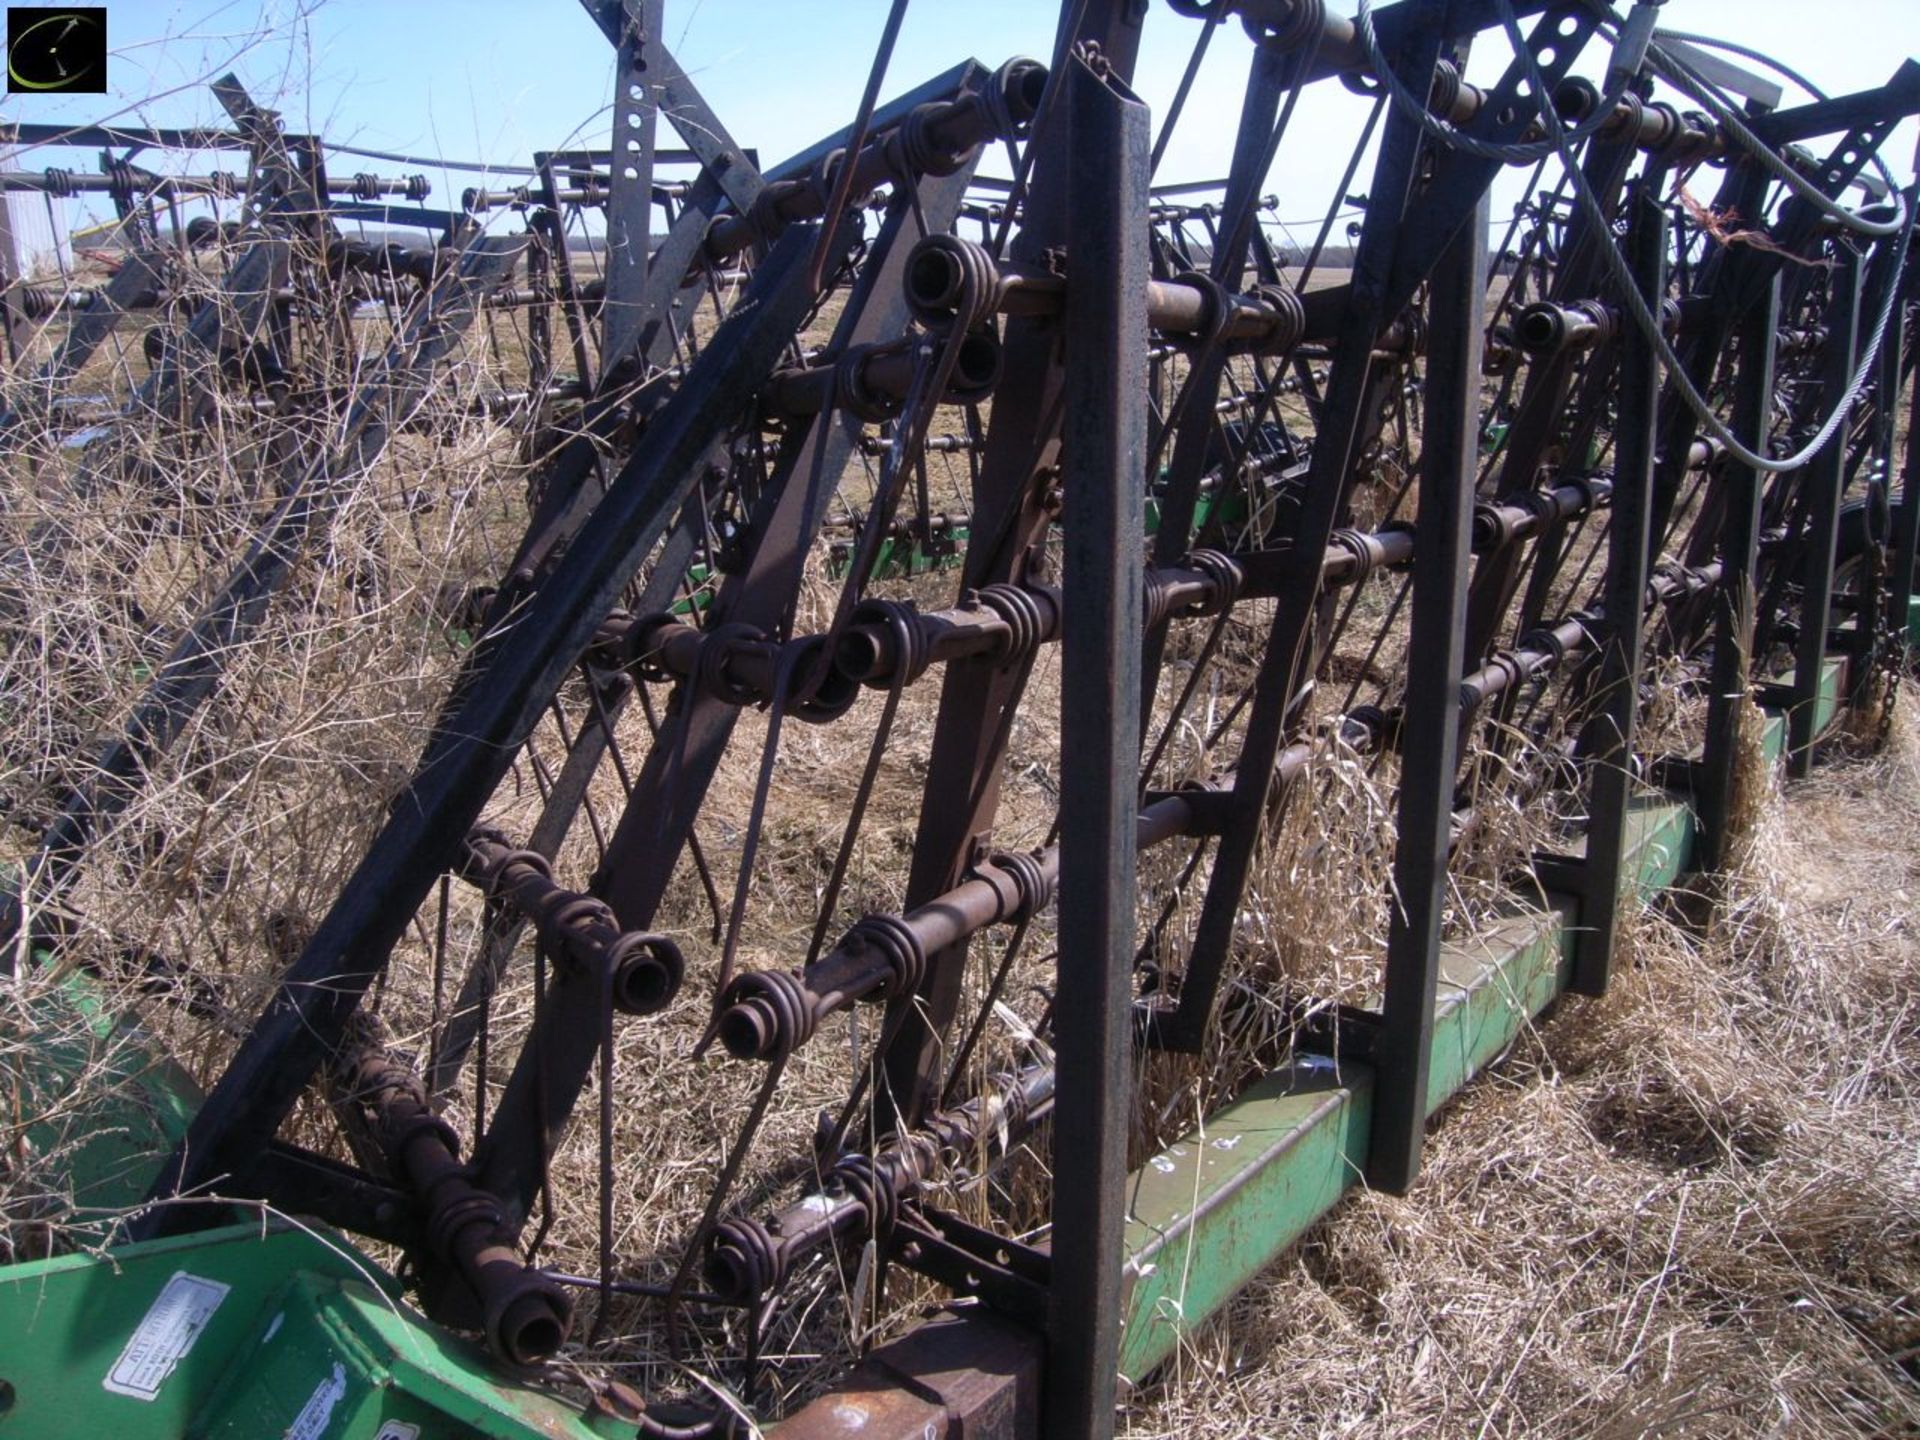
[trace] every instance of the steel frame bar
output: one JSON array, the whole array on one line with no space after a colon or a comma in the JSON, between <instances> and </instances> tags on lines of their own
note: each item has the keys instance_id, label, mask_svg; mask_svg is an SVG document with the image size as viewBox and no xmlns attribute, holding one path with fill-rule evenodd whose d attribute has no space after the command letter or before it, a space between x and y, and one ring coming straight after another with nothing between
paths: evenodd
<instances>
[{"instance_id":1,"label":"steel frame bar","mask_svg":"<svg viewBox=\"0 0 1920 1440\"><path fill-rule=\"evenodd\" d=\"M1713 602L1714 623L1708 712L1696 787L1699 813L1701 869L1722 870L1729 858L1728 847L1741 745L1740 734L1749 697L1761 491L1760 474L1735 460L1726 466L1719 488L1721 501L1718 548L1722 574ZM1768 445L1774 392L1774 364L1782 285L1777 268L1767 280L1762 302L1748 310L1739 325L1740 361L1734 385L1733 431L1750 447L1760 449Z\"/></svg>"},{"instance_id":2,"label":"steel frame bar","mask_svg":"<svg viewBox=\"0 0 1920 1440\"><path fill-rule=\"evenodd\" d=\"M1592 712L1580 745L1591 775L1584 858L1556 866L1548 883L1573 879L1579 901L1570 986L1576 994L1602 995L1609 984L1622 899L1628 818L1636 771L1635 733L1645 648L1644 602L1651 559L1654 446L1660 377L1656 352L1649 338L1636 331L1625 336L1615 420L1615 464L1604 601L1609 621L1595 681ZM1626 205L1628 258L1636 284L1651 305L1666 291L1664 216L1654 195L1638 184L1628 190Z\"/></svg>"},{"instance_id":3,"label":"steel frame bar","mask_svg":"<svg viewBox=\"0 0 1920 1440\"><path fill-rule=\"evenodd\" d=\"M1406 705L1410 719L1402 736L1397 828L1383 998L1375 1047L1375 1108L1365 1166L1369 1185L1404 1194L1419 1172L1438 980L1440 939L1459 747L1467 571L1472 525L1472 491L1477 468L1486 235L1491 209L1486 192L1434 270L1429 308L1430 353L1434 358L1426 399L1415 546Z\"/></svg>"},{"instance_id":4,"label":"steel frame bar","mask_svg":"<svg viewBox=\"0 0 1920 1440\"><path fill-rule=\"evenodd\" d=\"M1815 702L1820 688L1826 656L1841 495L1846 482L1847 446L1842 433L1809 463L1801 479L1804 515L1799 628L1788 720L1787 768L1790 775L1801 778L1811 772L1815 734ZM1858 325L1862 294L1862 260L1850 245L1839 245L1830 274L1830 297L1825 314L1827 338L1822 357L1820 393L1826 405L1836 404L1853 377L1858 352ZM1870 636L1873 628L1868 616L1863 616L1862 632Z\"/></svg>"},{"instance_id":5,"label":"steel frame bar","mask_svg":"<svg viewBox=\"0 0 1920 1440\"><path fill-rule=\"evenodd\" d=\"M1069 180L1068 246L1075 259L1075 282L1068 294L1063 482L1070 519L1064 541L1063 583L1077 598L1062 620L1060 948L1056 1005L1076 1021L1058 1032L1053 1164L1054 1191L1045 1412L1047 1433L1069 1438L1112 1435L1126 1160L1132 1090L1131 969L1135 943L1136 780L1140 727L1141 586L1147 452L1145 302L1148 261L1145 233L1133 220L1147 205L1150 141L1146 108L1111 77L1097 72L1098 53L1075 52L1063 81L1076 163Z\"/></svg>"},{"instance_id":6,"label":"steel frame bar","mask_svg":"<svg viewBox=\"0 0 1920 1440\"><path fill-rule=\"evenodd\" d=\"M1231 821L1221 836L1176 1010L1154 1014L1149 1038L1159 1047L1189 1053L1198 1051L1210 1025L1221 972L1267 806L1273 766L1304 677L1312 668L1307 636L1320 596L1318 567L1302 566L1279 595L1237 769ZM1336 348L1343 353L1370 357L1373 341L1391 319L1386 293L1423 146L1419 128L1396 112L1388 117ZM1304 555L1324 552L1343 503L1368 387L1369 360L1335 365L1323 408L1295 544ZM1396 58L1403 77L1428 77L1441 52L1440 15L1414 15Z\"/></svg>"}]
</instances>

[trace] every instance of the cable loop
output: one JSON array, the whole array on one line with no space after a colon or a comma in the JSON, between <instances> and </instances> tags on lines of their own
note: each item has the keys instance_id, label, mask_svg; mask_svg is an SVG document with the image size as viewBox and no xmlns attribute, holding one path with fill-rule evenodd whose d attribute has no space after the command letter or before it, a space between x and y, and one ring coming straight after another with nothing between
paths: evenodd
<instances>
[{"instance_id":1,"label":"cable loop","mask_svg":"<svg viewBox=\"0 0 1920 1440\"><path fill-rule=\"evenodd\" d=\"M1374 27L1371 0L1358 0L1354 26L1372 69L1396 107L1437 142L1474 157L1508 165L1532 164L1556 153L1554 139L1524 144L1487 142L1470 135L1434 113L1404 85L1383 53ZM1521 37L1514 42L1516 50L1528 65L1533 96L1518 98L1535 102L1543 121L1551 115L1550 135L1559 128L1557 115L1530 48ZM1626 75L1614 92L1602 97L1593 116L1566 132L1569 143L1589 137L1611 121L1613 109L1633 79Z\"/></svg>"},{"instance_id":2,"label":"cable loop","mask_svg":"<svg viewBox=\"0 0 1920 1440\"><path fill-rule=\"evenodd\" d=\"M1791 455L1777 458L1747 447L1717 415L1690 378L1633 277L1616 243L1598 247L1610 278L1644 337L1651 343L1683 401L1714 439L1742 464L1759 471L1778 473L1802 468L1836 436L1871 377L1901 290L1891 285L1853 379L1812 441ZM1557 149L1571 181L1576 202L1597 234L1611 236L1610 222L1571 148L1575 133L1566 130L1550 105L1542 112L1553 146ZM1891 273L1903 273L1919 208L1903 195L1900 219L1885 226L1860 220L1814 192L1818 209L1872 235L1899 234ZM1799 194L1810 188L1734 118L1715 109L1716 118L1739 135L1768 168L1790 178L1789 188ZM1525 48L1511 0L1501 0L1502 20L1510 40L1527 65L1530 81L1538 90L1544 83L1530 49ZM1891 173L1876 153L1874 161L1894 190ZM1650 57L1660 53L1656 45L1648 50ZM1361 0L1361 14L1366 13L1366 0Z\"/></svg>"}]
</instances>

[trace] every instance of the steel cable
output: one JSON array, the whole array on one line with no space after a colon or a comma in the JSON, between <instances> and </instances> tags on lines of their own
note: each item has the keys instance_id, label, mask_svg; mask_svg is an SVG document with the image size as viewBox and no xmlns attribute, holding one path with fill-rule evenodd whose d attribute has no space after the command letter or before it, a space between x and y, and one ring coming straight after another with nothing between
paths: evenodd
<instances>
[{"instance_id":1,"label":"steel cable","mask_svg":"<svg viewBox=\"0 0 1920 1440\"><path fill-rule=\"evenodd\" d=\"M1795 453L1775 460L1746 446L1716 414L1693 382L1634 281L1616 242L1601 246L1601 254L1619 296L1668 371L1680 396L1713 437L1721 442L1738 461L1756 470L1774 474L1799 469L1820 453L1833 438L1874 373L1875 361L1897 303L1899 286L1891 285L1855 376L1813 439ZM1597 235L1612 236L1611 226L1603 208L1581 170L1570 141L1556 111L1549 104L1541 113L1573 184L1574 195ZM1509 39L1528 70L1529 78L1537 92L1543 86L1539 67L1521 35L1511 0L1501 0L1502 22ZM1897 275L1904 266L1912 234L1916 206L1906 202L1892 272Z\"/></svg>"}]
</instances>

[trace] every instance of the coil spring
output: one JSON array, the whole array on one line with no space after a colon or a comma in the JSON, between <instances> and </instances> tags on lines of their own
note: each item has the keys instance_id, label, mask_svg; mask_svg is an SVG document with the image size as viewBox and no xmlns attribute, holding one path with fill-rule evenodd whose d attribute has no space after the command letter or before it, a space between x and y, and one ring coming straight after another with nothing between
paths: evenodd
<instances>
[{"instance_id":1,"label":"coil spring","mask_svg":"<svg viewBox=\"0 0 1920 1440\"><path fill-rule=\"evenodd\" d=\"M1329 539L1329 548L1339 550L1351 557L1353 564L1347 583L1357 585L1365 581L1374 572L1381 558L1379 548L1371 536L1349 527L1333 531Z\"/></svg>"},{"instance_id":2,"label":"coil spring","mask_svg":"<svg viewBox=\"0 0 1920 1440\"><path fill-rule=\"evenodd\" d=\"M961 154L943 150L934 139L931 130L933 121L944 117L947 106L931 102L917 107L909 113L887 138L883 152L890 170L905 180L927 177L939 178L957 173L981 148L976 144Z\"/></svg>"},{"instance_id":3,"label":"coil spring","mask_svg":"<svg viewBox=\"0 0 1920 1440\"><path fill-rule=\"evenodd\" d=\"M901 918L886 913L866 916L849 929L842 944L856 943L877 950L889 966L890 980L871 998L880 999L912 993L920 984L926 971L926 954L916 934Z\"/></svg>"},{"instance_id":4,"label":"coil spring","mask_svg":"<svg viewBox=\"0 0 1920 1440\"><path fill-rule=\"evenodd\" d=\"M1262 284L1255 287L1251 294L1273 313L1276 322L1273 335L1268 342L1271 348L1286 349L1295 345L1304 337L1306 326L1304 303L1300 295L1290 287L1284 285Z\"/></svg>"},{"instance_id":5,"label":"coil spring","mask_svg":"<svg viewBox=\"0 0 1920 1440\"><path fill-rule=\"evenodd\" d=\"M837 403L864 421L876 424L892 420L900 414L902 406L901 400L875 394L865 385L864 368L873 351L857 348L844 353L835 364L834 384Z\"/></svg>"},{"instance_id":6,"label":"coil spring","mask_svg":"<svg viewBox=\"0 0 1920 1440\"><path fill-rule=\"evenodd\" d=\"M1194 614L1200 616L1215 616L1229 610L1237 599L1244 585L1244 571L1237 561L1222 552L1210 548L1192 551L1187 558L1187 566L1204 574L1213 587L1213 597L1192 609Z\"/></svg>"},{"instance_id":7,"label":"coil spring","mask_svg":"<svg viewBox=\"0 0 1920 1440\"><path fill-rule=\"evenodd\" d=\"M1263 47L1282 52L1297 50L1324 31L1326 20L1325 0L1293 0L1291 11L1284 21L1277 24L1256 19L1249 15L1242 15L1243 28L1252 40Z\"/></svg>"},{"instance_id":8,"label":"coil spring","mask_svg":"<svg viewBox=\"0 0 1920 1440\"><path fill-rule=\"evenodd\" d=\"M1042 911L1052 902L1058 880L1034 854L1022 852L996 852L989 858L989 863L1012 878L1019 892L1019 909L1005 918L1009 920L1029 919Z\"/></svg>"},{"instance_id":9,"label":"coil spring","mask_svg":"<svg viewBox=\"0 0 1920 1440\"><path fill-rule=\"evenodd\" d=\"M1006 666L1023 663L1034 655L1042 641L1046 625L1046 618L1036 597L1024 587L1003 583L996 583L982 588L974 594L974 602L993 612L1008 627L1008 637L998 658L1000 664Z\"/></svg>"},{"instance_id":10,"label":"coil spring","mask_svg":"<svg viewBox=\"0 0 1920 1440\"><path fill-rule=\"evenodd\" d=\"M621 934L608 948L604 962L614 971L613 993L615 1008L628 1015L644 1015L658 1012L674 1000L685 975L685 960L677 945L668 937L652 932L633 931Z\"/></svg>"},{"instance_id":11,"label":"coil spring","mask_svg":"<svg viewBox=\"0 0 1920 1440\"><path fill-rule=\"evenodd\" d=\"M1041 88L1045 85L1046 70L1039 62L1025 57L1015 57L1006 61L994 72L981 96L994 134L1002 140L1027 138L1038 106L1030 100L1028 91L1038 71Z\"/></svg>"},{"instance_id":12,"label":"coil spring","mask_svg":"<svg viewBox=\"0 0 1920 1440\"><path fill-rule=\"evenodd\" d=\"M829 1175L864 1211L863 1239L875 1234L884 1235L891 1231L898 1218L900 1201L897 1187L890 1169L864 1154L850 1154L841 1158L832 1168Z\"/></svg>"},{"instance_id":13,"label":"coil spring","mask_svg":"<svg viewBox=\"0 0 1920 1440\"><path fill-rule=\"evenodd\" d=\"M463 847L460 874L491 896L506 882L507 872L515 866L523 867L546 879L551 879L551 864L537 851L513 848L505 833L490 827L475 827ZM482 848L485 843L501 847L506 853L490 860L483 855Z\"/></svg>"},{"instance_id":14,"label":"coil spring","mask_svg":"<svg viewBox=\"0 0 1920 1440\"><path fill-rule=\"evenodd\" d=\"M925 238L915 246L907 266L908 277L925 276L933 264L950 266L950 282L935 295L929 287L909 285L908 300L916 319L929 328L955 327L964 331L972 331L991 319L997 308L1000 288L997 262L983 246L955 235L943 234Z\"/></svg>"},{"instance_id":15,"label":"coil spring","mask_svg":"<svg viewBox=\"0 0 1920 1440\"><path fill-rule=\"evenodd\" d=\"M735 976L718 998L723 1011L718 1036L729 1053L740 1059L776 1060L786 1058L812 1038L817 1026L814 998L798 975L783 971L750 971Z\"/></svg>"},{"instance_id":16,"label":"coil spring","mask_svg":"<svg viewBox=\"0 0 1920 1440\"><path fill-rule=\"evenodd\" d=\"M743 1303L758 1303L786 1280L787 1262L785 1249L762 1222L750 1217L733 1217L719 1224L710 1236L703 1271L709 1289L720 1297Z\"/></svg>"},{"instance_id":17,"label":"coil spring","mask_svg":"<svg viewBox=\"0 0 1920 1440\"><path fill-rule=\"evenodd\" d=\"M903 685L910 684L922 677L931 664L930 644L920 624L918 608L911 602L870 599L861 602L854 611L852 625L883 625L894 638L893 682Z\"/></svg>"},{"instance_id":18,"label":"coil spring","mask_svg":"<svg viewBox=\"0 0 1920 1440\"><path fill-rule=\"evenodd\" d=\"M1222 284L1204 272L1189 269L1174 277L1175 282L1200 292L1205 302L1205 312L1200 332L1184 347L1194 351L1209 351L1217 345L1233 314L1233 298Z\"/></svg>"},{"instance_id":19,"label":"coil spring","mask_svg":"<svg viewBox=\"0 0 1920 1440\"><path fill-rule=\"evenodd\" d=\"M695 678L703 690L721 700L743 705L755 704L761 697L751 689L733 681L726 673L726 663L735 645L744 642L758 642L765 638L763 632L753 625L730 621L707 632L700 648Z\"/></svg>"}]
</instances>

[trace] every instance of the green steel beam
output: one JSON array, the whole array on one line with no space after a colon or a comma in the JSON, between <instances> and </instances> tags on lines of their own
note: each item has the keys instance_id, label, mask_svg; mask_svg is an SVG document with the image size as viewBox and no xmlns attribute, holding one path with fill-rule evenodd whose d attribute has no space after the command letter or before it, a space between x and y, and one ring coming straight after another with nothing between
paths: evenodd
<instances>
[{"instance_id":1,"label":"green steel beam","mask_svg":"<svg viewBox=\"0 0 1920 1440\"><path fill-rule=\"evenodd\" d=\"M1365 1064L1306 1057L1262 1080L1130 1177L1121 1373L1132 1384L1145 1379L1192 1332L1327 1212L1361 1177L1371 1117L1372 1075ZM1444 945L1429 1081L1430 1116L1505 1050L1569 984L1576 901L1548 893L1534 906L1515 900L1510 914L1465 942ZM1622 887L1643 898L1672 885L1687 869L1695 844L1695 816L1686 801L1651 792L1637 800L1629 814ZM1837 660L1823 674L1820 730L1833 718L1845 689ZM1781 714L1769 714L1763 742L1770 761L1785 747L1786 724Z\"/></svg>"},{"instance_id":2,"label":"green steel beam","mask_svg":"<svg viewBox=\"0 0 1920 1440\"><path fill-rule=\"evenodd\" d=\"M1307 1059L1266 1078L1131 1176L1121 1373L1137 1384L1172 1353L1180 1340L1228 1301L1360 1181L1371 1119L1372 1074L1364 1064ZM1570 976L1573 899L1549 896L1539 908L1520 907L1468 943L1444 945L1428 1090L1430 1115L1509 1045L1565 987ZM1692 814L1683 803L1648 796L1630 812L1626 867L1634 889L1645 891L1669 882L1683 867L1692 847Z\"/></svg>"},{"instance_id":3,"label":"green steel beam","mask_svg":"<svg viewBox=\"0 0 1920 1440\"><path fill-rule=\"evenodd\" d=\"M82 1240L105 1241L116 1218L143 1200L162 1158L184 1135L201 1095L186 1071L165 1057L137 1025L108 1005L89 976L75 970L54 978L37 969L24 986L24 1005L0 1008L0 1040L31 1042L7 1046L21 1058L0 1073L0 1100L10 1121L23 1124L28 1165L9 1182L13 1201L21 1201L29 1188L40 1187L33 1208L59 1217L62 1228Z\"/></svg>"}]
</instances>

